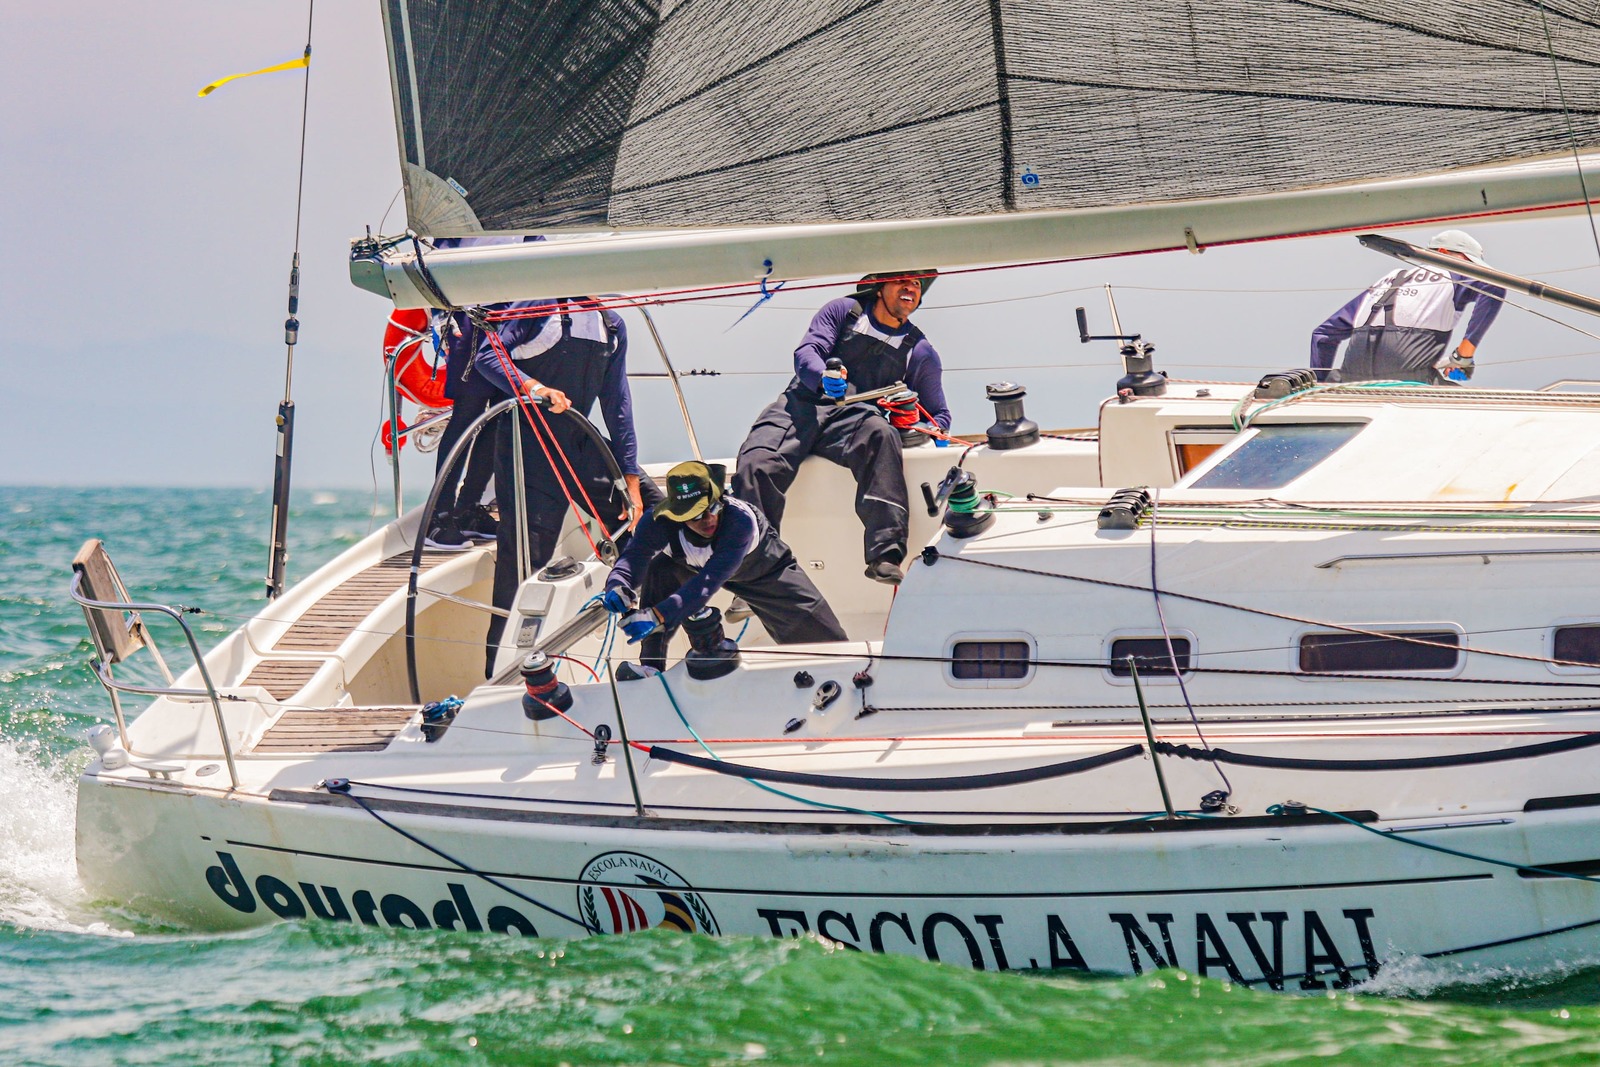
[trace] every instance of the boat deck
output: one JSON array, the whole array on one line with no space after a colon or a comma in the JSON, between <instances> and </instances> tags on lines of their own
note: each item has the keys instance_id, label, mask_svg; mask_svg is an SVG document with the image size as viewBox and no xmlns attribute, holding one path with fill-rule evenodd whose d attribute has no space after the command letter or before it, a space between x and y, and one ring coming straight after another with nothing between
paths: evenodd
<instances>
[{"instance_id":1,"label":"boat deck","mask_svg":"<svg viewBox=\"0 0 1600 1067\"><path fill-rule=\"evenodd\" d=\"M242 685L263 687L278 701L288 701L301 691L328 659L315 653L331 654L391 595L406 588L412 554L408 551L390 557L346 579L307 609L272 646L273 650L295 654L285 658L264 658L251 669ZM421 562L421 573L466 553L425 549Z\"/></svg>"},{"instance_id":2,"label":"boat deck","mask_svg":"<svg viewBox=\"0 0 1600 1067\"><path fill-rule=\"evenodd\" d=\"M251 750L260 755L324 752L370 752L383 750L418 711L417 705L407 706L360 708L319 708L287 709Z\"/></svg>"}]
</instances>

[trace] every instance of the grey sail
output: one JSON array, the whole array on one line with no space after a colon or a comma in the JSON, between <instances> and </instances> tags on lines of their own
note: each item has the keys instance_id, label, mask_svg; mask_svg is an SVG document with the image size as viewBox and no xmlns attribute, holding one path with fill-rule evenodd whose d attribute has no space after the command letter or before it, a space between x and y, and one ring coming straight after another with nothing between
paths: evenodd
<instances>
[{"instance_id":1,"label":"grey sail","mask_svg":"<svg viewBox=\"0 0 1600 1067\"><path fill-rule=\"evenodd\" d=\"M909 9L875 0L490 1L386 0L385 8L410 224L421 233L683 227L931 219L1222 199L1377 181L1571 152L1600 144L1600 25L1590 8L1565 0L1445 0L1412 6L1366 0L1095 0L928 0Z\"/></svg>"}]
</instances>

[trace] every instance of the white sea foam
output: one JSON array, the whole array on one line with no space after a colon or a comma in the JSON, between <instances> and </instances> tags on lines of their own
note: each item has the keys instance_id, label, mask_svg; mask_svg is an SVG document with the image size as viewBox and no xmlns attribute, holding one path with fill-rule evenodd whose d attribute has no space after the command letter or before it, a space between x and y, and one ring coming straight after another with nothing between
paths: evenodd
<instances>
[{"instance_id":1,"label":"white sea foam","mask_svg":"<svg viewBox=\"0 0 1600 1067\"><path fill-rule=\"evenodd\" d=\"M23 928L114 935L120 933L87 907L86 895L77 877L74 853L75 779L67 767L48 765L32 747L0 739L0 781L6 784L6 796L0 806L0 922Z\"/></svg>"},{"instance_id":2,"label":"white sea foam","mask_svg":"<svg viewBox=\"0 0 1600 1067\"><path fill-rule=\"evenodd\" d=\"M1377 976L1359 986L1359 992L1386 997L1427 997L1453 987L1492 987L1506 992L1547 985L1593 967L1599 962L1591 952L1568 959L1542 962L1536 966L1501 965L1484 965L1449 959L1439 960L1415 956L1404 956L1386 963Z\"/></svg>"}]
</instances>

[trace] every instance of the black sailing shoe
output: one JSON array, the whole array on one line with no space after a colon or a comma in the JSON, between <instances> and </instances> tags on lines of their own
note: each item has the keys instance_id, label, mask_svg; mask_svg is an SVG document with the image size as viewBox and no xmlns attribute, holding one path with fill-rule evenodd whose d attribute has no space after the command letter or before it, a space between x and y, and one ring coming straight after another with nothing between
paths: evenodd
<instances>
[{"instance_id":1,"label":"black sailing shoe","mask_svg":"<svg viewBox=\"0 0 1600 1067\"><path fill-rule=\"evenodd\" d=\"M483 540L492 540L496 539L498 521L493 511L485 505L477 504L457 509L452 516L457 529L468 538Z\"/></svg>"},{"instance_id":2,"label":"black sailing shoe","mask_svg":"<svg viewBox=\"0 0 1600 1067\"><path fill-rule=\"evenodd\" d=\"M888 559L880 559L871 563L866 567L865 574L870 579L888 585L897 586L903 581L904 573L896 563Z\"/></svg>"},{"instance_id":3,"label":"black sailing shoe","mask_svg":"<svg viewBox=\"0 0 1600 1067\"><path fill-rule=\"evenodd\" d=\"M461 551L472 547L471 543L449 516L438 517L424 540L425 547L447 551Z\"/></svg>"}]
</instances>

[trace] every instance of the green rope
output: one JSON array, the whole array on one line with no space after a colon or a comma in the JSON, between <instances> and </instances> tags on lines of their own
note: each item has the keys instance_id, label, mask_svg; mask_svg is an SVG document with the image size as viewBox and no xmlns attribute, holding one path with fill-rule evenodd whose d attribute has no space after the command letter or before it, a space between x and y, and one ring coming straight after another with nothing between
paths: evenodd
<instances>
[{"instance_id":1,"label":"green rope","mask_svg":"<svg viewBox=\"0 0 1600 1067\"><path fill-rule=\"evenodd\" d=\"M1246 415L1245 410L1254 398L1254 393L1247 393L1235 406L1231 414L1234 430L1240 432L1249 426L1252 420L1271 409L1294 400L1303 399L1312 395L1332 390L1377 389L1408 387L1424 387L1429 383L1397 380L1380 380L1357 383L1321 383L1298 390L1268 403Z\"/></svg>"},{"instance_id":2,"label":"green rope","mask_svg":"<svg viewBox=\"0 0 1600 1067\"><path fill-rule=\"evenodd\" d=\"M874 811L818 801L792 794L750 778L742 778L748 783L768 792L790 800L820 808L867 816L903 825L921 825L918 821L905 819ZM711 749L690 724L679 706L663 672L657 674L674 710L684 727L711 759L723 762L721 757Z\"/></svg>"},{"instance_id":3,"label":"green rope","mask_svg":"<svg viewBox=\"0 0 1600 1067\"><path fill-rule=\"evenodd\" d=\"M1306 805L1303 810L1325 815L1346 823L1385 839L1457 857L1515 870L1592 883L1600 883L1600 878L1496 859L1413 839L1367 825L1340 813ZM1275 804L1266 809L1268 815L1285 815L1301 809Z\"/></svg>"}]
</instances>

